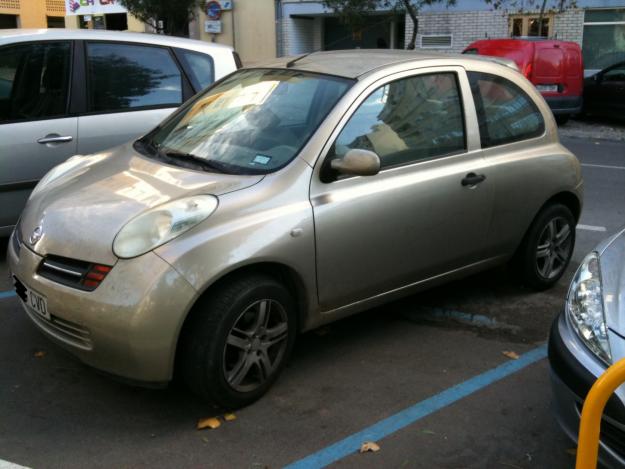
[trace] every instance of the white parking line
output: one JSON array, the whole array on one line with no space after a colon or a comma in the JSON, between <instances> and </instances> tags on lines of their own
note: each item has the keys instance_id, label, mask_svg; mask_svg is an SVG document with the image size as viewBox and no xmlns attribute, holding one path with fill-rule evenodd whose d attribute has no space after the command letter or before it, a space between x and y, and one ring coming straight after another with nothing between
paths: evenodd
<instances>
[{"instance_id":1,"label":"white parking line","mask_svg":"<svg viewBox=\"0 0 625 469\"><path fill-rule=\"evenodd\" d=\"M604 232L606 231L606 227L600 226L596 226L588 225L578 224L576 228L582 230L592 231L599 232Z\"/></svg>"},{"instance_id":2,"label":"white parking line","mask_svg":"<svg viewBox=\"0 0 625 469\"><path fill-rule=\"evenodd\" d=\"M29 468L6 461L0 459L0 469L29 469Z\"/></svg>"},{"instance_id":3,"label":"white parking line","mask_svg":"<svg viewBox=\"0 0 625 469\"><path fill-rule=\"evenodd\" d=\"M605 165L593 164L581 163L581 166L586 167L590 167L608 169L625 170L625 166L619 166Z\"/></svg>"}]
</instances>

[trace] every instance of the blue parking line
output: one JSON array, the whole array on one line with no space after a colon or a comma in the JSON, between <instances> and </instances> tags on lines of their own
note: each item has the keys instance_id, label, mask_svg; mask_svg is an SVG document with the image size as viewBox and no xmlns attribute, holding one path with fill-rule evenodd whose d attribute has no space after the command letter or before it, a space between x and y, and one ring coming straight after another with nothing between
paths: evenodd
<instances>
[{"instance_id":1,"label":"blue parking line","mask_svg":"<svg viewBox=\"0 0 625 469\"><path fill-rule=\"evenodd\" d=\"M508 361L492 369L445 390L370 426L310 455L287 466L286 469L307 469L324 467L345 457L356 452L365 441L378 441L419 420L476 392L502 379L515 373L547 356L547 345L542 345L522 355L519 359Z\"/></svg>"},{"instance_id":2,"label":"blue parking line","mask_svg":"<svg viewBox=\"0 0 625 469\"><path fill-rule=\"evenodd\" d=\"M0 299L10 298L11 297L16 296L16 294L14 291L10 290L11 291L4 291L0 292Z\"/></svg>"}]
</instances>

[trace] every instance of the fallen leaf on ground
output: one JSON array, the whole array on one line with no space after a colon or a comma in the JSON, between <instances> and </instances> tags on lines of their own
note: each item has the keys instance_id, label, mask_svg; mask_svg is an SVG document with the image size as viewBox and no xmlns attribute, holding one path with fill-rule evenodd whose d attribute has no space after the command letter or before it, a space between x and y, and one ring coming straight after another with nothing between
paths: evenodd
<instances>
[{"instance_id":1,"label":"fallen leaf on ground","mask_svg":"<svg viewBox=\"0 0 625 469\"><path fill-rule=\"evenodd\" d=\"M369 452L376 452L380 450L380 448L378 444L374 442L364 442L361 446L359 451L360 453Z\"/></svg>"},{"instance_id":2,"label":"fallen leaf on ground","mask_svg":"<svg viewBox=\"0 0 625 469\"><path fill-rule=\"evenodd\" d=\"M421 431L422 433L427 434L434 435L437 433L431 430L425 429Z\"/></svg>"},{"instance_id":3,"label":"fallen leaf on ground","mask_svg":"<svg viewBox=\"0 0 625 469\"><path fill-rule=\"evenodd\" d=\"M571 455L576 456L577 452L576 448L569 448L571 449L567 449L566 452Z\"/></svg>"},{"instance_id":4,"label":"fallen leaf on ground","mask_svg":"<svg viewBox=\"0 0 625 469\"><path fill-rule=\"evenodd\" d=\"M37 358L42 358L46 356L46 352L44 351L38 351L33 355Z\"/></svg>"},{"instance_id":5,"label":"fallen leaf on ground","mask_svg":"<svg viewBox=\"0 0 625 469\"><path fill-rule=\"evenodd\" d=\"M218 418L212 417L208 418L200 419L197 424L197 429L200 430L207 428L214 429L218 428L221 424L221 423Z\"/></svg>"},{"instance_id":6,"label":"fallen leaf on ground","mask_svg":"<svg viewBox=\"0 0 625 469\"><path fill-rule=\"evenodd\" d=\"M236 415L232 413L229 413L224 415L224 420L227 421L232 421L237 419Z\"/></svg>"},{"instance_id":7,"label":"fallen leaf on ground","mask_svg":"<svg viewBox=\"0 0 625 469\"><path fill-rule=\"evenodd\" d=\"M503 351L502 354L511 359L518 360L520 357L516 352L512 351Z\"/></svg>"}]
</instances>

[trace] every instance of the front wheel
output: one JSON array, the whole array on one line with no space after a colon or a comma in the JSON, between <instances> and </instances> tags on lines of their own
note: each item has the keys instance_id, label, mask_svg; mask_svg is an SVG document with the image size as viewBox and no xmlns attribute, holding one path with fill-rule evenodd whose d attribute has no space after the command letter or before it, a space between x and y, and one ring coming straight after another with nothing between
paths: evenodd
<instances>
[{"instance_id":1,"label":"front wheel","mask_svg":"<svg viewBox=\"0 0 625 469\"><path fill-rule=\"evenodd\" d=\"M525 284L537 290L544 290L554 285L564 273L572 256L575 240L575 219L569 208L561 204L553 204L544 208L536 217L529 229L516 255L515 262L516 268Z\"/></svg>"},{"instance_id":2,"label":"front wheel","mask_svg":"<svg viewBox=\"0 0 625 469\"><path fill-rule=\"evenodd\" d=\"M239 408L250 404L261 397L275 381L284 366L293 345L296 333L295 304L287 289L280 282L269 276L259 274L239 278L218 286L199 301L183 330L179 365L186 383L196 394L227 409Z\"/></svg>"}]
</instances>

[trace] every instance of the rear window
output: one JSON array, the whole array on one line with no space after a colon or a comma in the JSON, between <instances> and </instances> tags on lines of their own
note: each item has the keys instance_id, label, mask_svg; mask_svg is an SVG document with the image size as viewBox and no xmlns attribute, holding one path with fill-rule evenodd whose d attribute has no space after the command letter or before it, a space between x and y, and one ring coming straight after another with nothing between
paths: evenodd
<instances>
[{"instance_id":1,"label":"rear window","mask_svg":"<svg viewBox=\"0 0 625 469\"><path fill-rule=\"evenodd\" d=\"M532 99L516 85L510 81L499 76L477 72L468 72L470 83L478 117L482 147L485 148L515 142L540 136L544 131L545 127L542 115Z\"/></svg>"}]
</instances>

